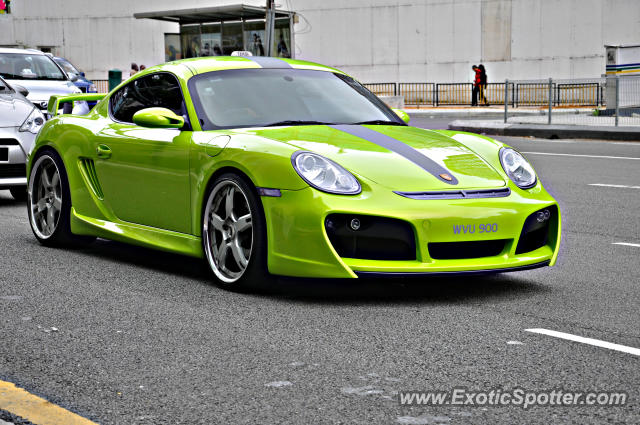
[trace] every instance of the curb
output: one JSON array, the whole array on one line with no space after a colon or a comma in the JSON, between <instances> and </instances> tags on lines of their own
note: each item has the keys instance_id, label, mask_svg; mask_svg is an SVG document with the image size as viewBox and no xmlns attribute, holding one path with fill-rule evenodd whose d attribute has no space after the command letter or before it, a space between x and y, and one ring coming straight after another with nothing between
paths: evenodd
<instances>
[{"instance_id":1,"label":"curb","mask_svg":"<svg viewBox=\"0 0 640 425\"><path fill-rule=\"evenodd\" d=\"M481 107L473 108L469 107L461 108L443 108L439 107L419 109L406 108L402 109L411 116L446 116L469 117L489 117L504 116L504 108L487 108ZM510 108L508 112L509 116L524 115L532 115L545 116L548 110L536 109L514 109ZM558 110L554 110L554 114L575 114L591 112L592 108L565 108Z\"/></svg>"},{"instance_id":2,"label":"curb","mask_svg":"<svg viewBox=\"0 0 640 425\"><path fill-rule=\"evenodd\" d=\"M512 124L495 121L485 121L457 120L450 123L448 127L451 130L464 131L492 135L515 136L531 136L540 138L557 139L572 139L576 138L587 139L614 140L631 141L640 141L640 127L618 127L596 126L555 125L533 124Z\"/></svg>"}]
</instances>

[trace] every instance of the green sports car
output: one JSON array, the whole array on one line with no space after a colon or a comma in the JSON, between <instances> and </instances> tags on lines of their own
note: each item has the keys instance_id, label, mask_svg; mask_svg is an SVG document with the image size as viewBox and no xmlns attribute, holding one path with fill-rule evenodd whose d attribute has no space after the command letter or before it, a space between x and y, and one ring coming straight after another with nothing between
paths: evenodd
<instances>
[{"instance_id":1,"label":"green sports car","mask_svg":"<svg viewBox=\"0 0 640 425\"><path fill-rule=\"evenodd\" d=\"M355 80L337 69L299 60L232 56L181 60L157 66L136 74L107 94L52 97L48 108L52 116L69 109L75 100L101 100L88 115L57 115L43 126L28 159L28 208L30 223L36 238L44 245L77 245L100 237L207 259L219 284L230 288L245 289L263 285L274 275L332 278L352 278L370 276L429 276L445 274L514 271L555 264L560 242L560 210L523 155L498 141L471 133L426 130L408 126L408 114L390 108Z\"/></svg>"}]
</instances>

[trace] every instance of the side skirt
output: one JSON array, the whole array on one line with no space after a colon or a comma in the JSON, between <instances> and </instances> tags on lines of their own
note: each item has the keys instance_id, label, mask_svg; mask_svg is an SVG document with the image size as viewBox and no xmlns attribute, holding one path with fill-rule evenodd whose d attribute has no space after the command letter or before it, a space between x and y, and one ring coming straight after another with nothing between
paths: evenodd
<instances>
[{"instance_id":1,"label":"side skirt","mask_svg":"<svg viewBox=\"0 0 640 425\"><path fill-rule=\"evenodd\" d=\"M199 258L204 258L201 237L131 223L119 222L117 223L80 215L72 207L71 214L71 231L75 234L92 236L175 253L186 255Z\"/></svg>"}]
</instances>

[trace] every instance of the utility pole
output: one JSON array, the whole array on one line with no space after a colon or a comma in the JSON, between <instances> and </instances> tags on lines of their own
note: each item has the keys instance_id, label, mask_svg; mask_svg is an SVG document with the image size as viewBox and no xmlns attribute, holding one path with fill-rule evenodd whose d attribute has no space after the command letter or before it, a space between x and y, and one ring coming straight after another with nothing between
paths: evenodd
<instances>
[{"instance_id":1,"label":"utility pole","mask_svg":"<svg viewBox=\"0 0 640 425\"><path fill-rule=\"evenodd\" d=\"M265 52L265 56L272 56L274 32L275 16L275 0L266 0L265 32L266 45Z\"/></svg>"}]
</instances>

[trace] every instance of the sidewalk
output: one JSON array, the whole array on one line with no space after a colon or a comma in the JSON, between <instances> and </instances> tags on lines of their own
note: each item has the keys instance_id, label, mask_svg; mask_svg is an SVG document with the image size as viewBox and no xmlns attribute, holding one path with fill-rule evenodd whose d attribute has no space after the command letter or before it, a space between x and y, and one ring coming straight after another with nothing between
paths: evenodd
<instances>
[{"instance_id":1,"label":"sidewalk","mask_svg":"<svg viewBox=\"0 0 640 425\"><path fill-rule=\"evenodd\" d=\"M403 109L411 115L418 116L444 116L467 117L504 116L504 108L501 104L496 106L484 107L456 106L444 107L423 107L417 108L408 106ZM546 116L547 108L532 107L526 108L516 108L508 107L509 116L515 115L522 116L534 116L538 115L542 116ZM553 114L587 114L593 111L594 107L584 108L577 108L568 108L554 109Z\"/></svg>"},{"instance_id":2,"label":"sidewalk","mask_svg":"<svg viewBox=\"0 0 640 425\"><path fill-rule=\"evenodd\" d=\"M405 111L412 116L421 117L451 117L452 121L449 125L449 129L491 135L520 136L530 136L544 138L576 138L610 140L640 141L640 120L633 118L621 117L619 121L620 127L614 126L614 117L602 117L592 116L593 107L579 108L554 108L552 112L552 125L546 125L548 108L508 108L508 122L504 124L504 106L487 107L472 107L468 106L452 107L431 107L417 108L405 107Z\"/></svg>"},{"instance_id":3,"label":"sidewalk","mask_svg":"<svg viewBox=\"0 0 640 425\"><path fill-rule=\"evenodd\" d=\"M449 124L449 129L491 135L518 136L533 137L555 139L569 139L573 138L586 139L614 140L633 141L640 141L640 127L636 126L624 126L620 127L610 126L584 125L548 124L531 124L505 123L501 120L455 120Z\"/></svg>"}]
</instances>

